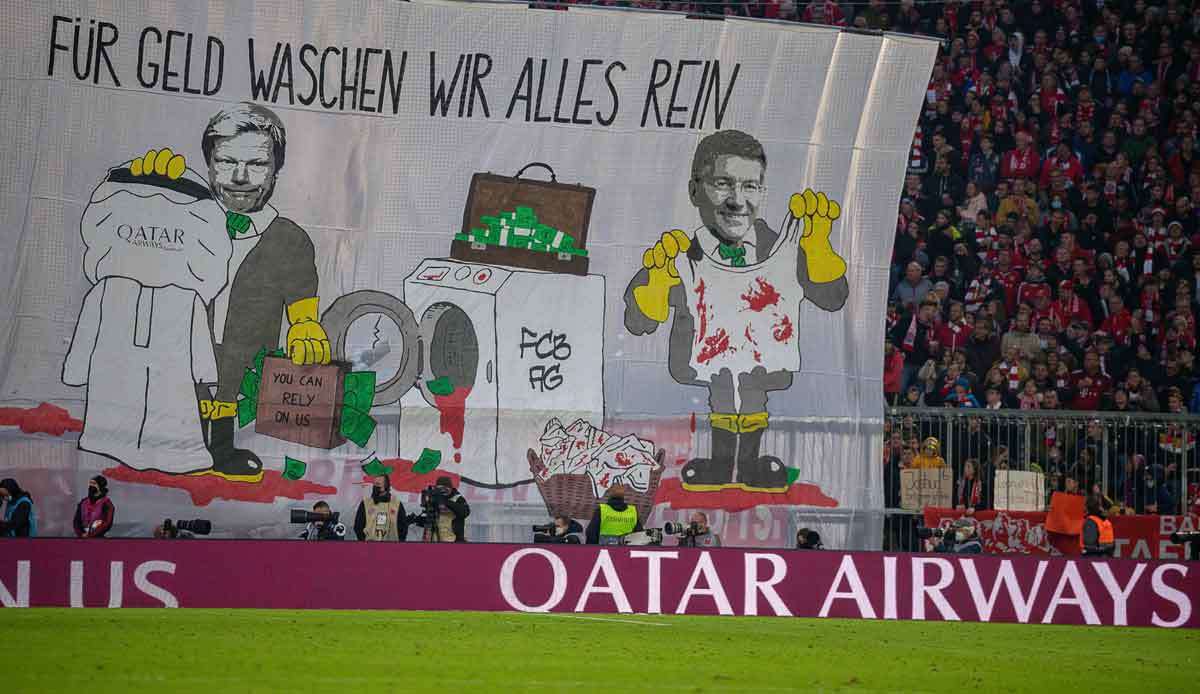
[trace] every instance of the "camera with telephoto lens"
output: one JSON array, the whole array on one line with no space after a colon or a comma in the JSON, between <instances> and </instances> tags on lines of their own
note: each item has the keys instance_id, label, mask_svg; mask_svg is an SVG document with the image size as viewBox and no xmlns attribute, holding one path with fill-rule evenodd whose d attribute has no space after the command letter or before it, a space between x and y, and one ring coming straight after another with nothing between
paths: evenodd
<instances>
[{"instance_id":1,"label":"camera with telephoto lens","mask_svg":"<svg viewBox=\"0 0 1200 694\"><path fill-rule=\"evenodd\" d=\"M698 523L692 522L686 525L679 523L665 522L662 532L666 535L673 535L681 538L690 537L694 537L700 534L700 528Z\"/></svg>"},{"instance_id":2,"label":"camera with telephoto lens","mask_svg":"<svg viewBox=\"0 0 1200 694\"><path fill-rule=\"evenodd\" d=\"M568 532L560 535L554 522L538 525L532 525L533 539L535 543L581 544L578 534Z\"/></svg>"},{"instance_id":3,"label":"camera with telephoto lens","mask_svg":"<svg viewBox=\"0 0 1200 694\"><path fill-rule=\"evenodd\" d=\"M406 522L422 528L429 528L436 529L438 512L449 498L449 490L443 487L431 485L421 491L420 500L421 512L407 514Z\"/></svg>"},{"instance_id":4,"label":"camera with telephoto lens","mask_svg":"<svg viewBox=\"0 0 1200 694\"><path fill-rule=\"evenodd\" d=\"M636 531L628 534L621 537L621 544L633 546L658 546L662 544L664 533L664 529L656 528L649 528L642 531Z\"/></svg>"},{"instance_id":5,"label":"camera with telephoto lens","mask_svg":"<svg viewBox=\"0 0 1200 694\"><path fill-rule=\"evenodd\" d=\"M421 506L424 511L436 513L445 503L449 498L450 491L444 487L435 485L431 485L422 490L420 501Z\"/></svg>"},{"instance_id":6,"label":"camera with telephoto lens","mask_svg":"<svg viewBox=\"0 0 1200 694\"><path fill-rule=\"evenodd\" d=\"M290 509L290 521L294 524L315 524L318 530L317 540L329 540L344 539L346 532L346 526L339 522L340 513L331 511L327 513L315 512L304 509Z\"/></svg>"},{"instance_id":7,"label":"camera with telephoto lens","mask_svg":"<svg viewBox=\"0 0 1200 694\"><path fill-rule=\"evenodd\" d=\"M923 540L941 540L936 544L932 548L934 552L953 552L957 539L955 531L952 529L947 530L940 528L930 528L919 526L916 529L917 537Z\"/></svg>"},{"instance_id":8,"label":"camera with telephoto lens","mask_svg":"<svg viewBox=\"0 0 1200 694\"><path fill-rule=\"evenodd\" d=\"M201 519L191 520L177 520L165 519L163 523L163 535L168 538L188 537L194 535L207 535L211 533L212 525L210 521Z\"/></svg>"}]
</instances>

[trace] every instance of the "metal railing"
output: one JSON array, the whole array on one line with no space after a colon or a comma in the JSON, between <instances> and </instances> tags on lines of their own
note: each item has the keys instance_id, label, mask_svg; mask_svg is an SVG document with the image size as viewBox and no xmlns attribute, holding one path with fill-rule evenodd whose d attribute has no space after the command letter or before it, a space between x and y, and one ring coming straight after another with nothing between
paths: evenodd
<instances>
[{"instance_id":1,"label":"metal railing","mask_svg":"<svg viewBox=\"0 0 1200 694\"><path fill-rule=\"evenodd\" d=\"M923 442L932 437L938 440L943 463L951 471L952 507L981 511L995 508L995 472L1004 470L1040 472L1044 475L1041 504L1044 510L1053 491L1103 494L1117 513L1173 515L1186 513L1200 482L1200 466L1197 462L1197 440L1200 435L1200 416L1151 413L1038 410L992 410L969 408L893 408L886 410L884 438L885 549L912 551L923 548L916 536L921 510L901 507L901 470L912 466ZM967 468L973 468L977 486L968 481Z\"/></svg>"}]
</instances>

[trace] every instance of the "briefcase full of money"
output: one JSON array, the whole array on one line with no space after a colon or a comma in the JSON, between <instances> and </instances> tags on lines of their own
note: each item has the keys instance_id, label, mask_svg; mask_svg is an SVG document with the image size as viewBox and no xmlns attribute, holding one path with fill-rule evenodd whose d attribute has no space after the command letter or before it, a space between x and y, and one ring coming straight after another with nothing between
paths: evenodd
<instances>
[{"instance_id":1,"label":"briefcase full of money","mask_svg":"<svg viewBox=\"0 0 1200 694\"><path fill-rule=\"evenodd\" d=\"M587 237L595 190L581 185L559 183L550 165L537 162L525 166L512 177L488 173L476 173L472 177L461 231L456 234L451 246L451 259L579 275L587 275L588 265ZM550 173L550 181L521 177L529 168L541 168Z\"/></svg>"}]
</instances>

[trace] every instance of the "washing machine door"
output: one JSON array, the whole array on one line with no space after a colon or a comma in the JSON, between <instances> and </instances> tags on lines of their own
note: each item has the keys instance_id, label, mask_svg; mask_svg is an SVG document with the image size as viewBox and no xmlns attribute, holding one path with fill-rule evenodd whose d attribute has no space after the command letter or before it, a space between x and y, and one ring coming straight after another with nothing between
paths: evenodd
<instances>
[{"instance_id":1,"label":"washing machine door","mask_svg":"<svg viewBox=\"0 0 1200 694\"><path fill-rule=\"evenodd\" d=\"M452 302L439 301L432 304L423 312L419 324L420 360L417 383L426 402L432 406L439 407L438 399L454 395L464 398L475 385L481 367L479 336L468 313ZM487 382L493 381L491 360L485 364Z\"/></svg>"},{"instance_id":2,"label":"washing machine door","mask_svg":"<svg viewBox=\"0 0 1200 694\"><path fill-rule=\"evenodd\" d=\"M373 290L362 290L339 297L322 315L321 322L331 341L333 360L362 363L362 367L376 370L377 377L374 404L378 406L396 402L411 389L417 378L420 362L420 330L413 313L403 301L387 293Z\"/></svg>"}]
</instances>

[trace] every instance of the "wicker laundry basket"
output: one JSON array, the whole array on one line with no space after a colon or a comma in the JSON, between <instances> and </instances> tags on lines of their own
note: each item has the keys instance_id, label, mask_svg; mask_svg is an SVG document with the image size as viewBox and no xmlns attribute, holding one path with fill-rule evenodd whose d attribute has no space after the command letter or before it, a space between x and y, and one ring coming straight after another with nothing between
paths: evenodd
<instances>
[{"instance_id":1,"label":"wicker laundry basket","mask_svg":"<svg viewBox=\"0 0 1200 694\"><path fill-rule=\"evenodd\" d=\"M601 500L594 496L591 479L585 474L555 474L542 481L535 471L541 467L540 456L531 448L527 452L530 469L550 515L562 514L575 519L590 519ZM657 467L651 474L647 491L642 493L627 487L625 496L626 502L637 508L638 518L644 520L648 517L653 506L656 492L664 470L665 450L659 449L656 455Z\"/></svg>"}]
</instances>

